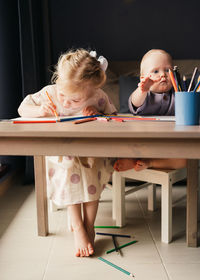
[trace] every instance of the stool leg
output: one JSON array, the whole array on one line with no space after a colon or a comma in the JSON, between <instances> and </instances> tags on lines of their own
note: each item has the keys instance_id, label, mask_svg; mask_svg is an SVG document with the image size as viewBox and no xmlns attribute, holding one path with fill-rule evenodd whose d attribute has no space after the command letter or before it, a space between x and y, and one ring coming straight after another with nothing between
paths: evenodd
<instances>
[{"instance_id":1,"label":"stool leg","mask_svg":"<svg viewBox=\"0 0 200 280\"><path fill-rule=\"evenodd\" d=\"M148 186L148 210L151 211L155 211L156 209L156 184L152 184Z\"/></svg>"},{"instance_id":2,"label":"stool leg","mask_svg":"<svg viewBox=\"0 0 200 280\"><path fill-rule=\"evenodd\" d=\"M120 173L116 172L113 172L112 181L113 188L112 195L112 207L113 219L116 220L116 225L121 227L125 225L125 178L121 177Z\"/></svg>"},{"instance_id":3,"label":"stool leg","mask_svg":"<svg viewBox=\"0 0 200 280\"><path fill-rule=\"evenodd\" d=\"M172 239L172 185L170 177L168 176L166 179L165 184L164 182L161 186L161 241L165 243L170 243Z\"/></svg>"}]
</instances>

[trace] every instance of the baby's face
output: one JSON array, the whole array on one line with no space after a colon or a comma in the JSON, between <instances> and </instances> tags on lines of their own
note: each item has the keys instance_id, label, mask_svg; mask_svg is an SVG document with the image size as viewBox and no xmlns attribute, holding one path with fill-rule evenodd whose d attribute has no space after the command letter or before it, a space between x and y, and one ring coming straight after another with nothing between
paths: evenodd
<instances>
[{"instance_id":1,"label":"baby's face","mask_svg":"<svg viewBox=\"0 0 200 280\"><path fill-rule=\"evenodd\" d=\"M150 90L157 93L168 92L172 87L171 79L170 78L169 73L169 69L173 70L172 69L172 65L170 60L168 56L164 54L152 54L144 61L143 68L143 72L141 76L145 77L147 76L150 78L154 81L155 81L153 85L151 86Z\"/></svg>"}]
</instances>

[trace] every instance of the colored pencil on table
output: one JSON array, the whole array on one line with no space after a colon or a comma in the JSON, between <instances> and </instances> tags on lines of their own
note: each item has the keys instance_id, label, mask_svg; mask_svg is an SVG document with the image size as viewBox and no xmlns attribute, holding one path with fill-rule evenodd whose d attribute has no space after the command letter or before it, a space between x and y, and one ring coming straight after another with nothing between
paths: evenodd
<instances>
[{"instance_id":1,"label":"colored pencil on table","mask_svg":"<svg viewBox=\"0 0 200 280\"><path fill-rule=\"evenodd\" d=\"M125 270L122 268L116 265L105 259L101 257L98 257L98 259L111 266L124 273L127 275L132 276L130 277L134 277L134 275L126 270Z\"/></svg>"},{"instance_id":2,"label":"colored pencil on table","mask_svg":"<svg viewBox=\"0 0 200 280\"><path fill-rule=\"evenodd\" d=\"M47 91L46 90L46 94L54 109L53 108L54 115L55 115L58 120L59 118L59 117L55 109L56 106L55 105L49 95Z\"/></svg>"},{"instance_id":3,"label":"colored pencil on table","mask_svg":"<svg viewBox=\"0 0 200 280\"><path fill-rule=\"evenodd\" d=\"M73 121L78 120L90 118L94 118L95 116L95 118L103 115L99 114L95 114L97 115L87 116L80 116L66 117L67 118L63 117L59 120L61 121L59 122L62 122L72 121L75 120Z\"/></svg>"},{"instance_id":4,"label":"colored pencil on table","mask_svg":"<svg viewBox=\"0 0 200 280\"><path fill-rule=\"evenodd\" d=\"M96 232L97 235L111 236L120 237L131 238L131 236L129 235L116 234L112 233L106 233Z\"/></svg>"},{"instance_id":5,"label":"colored pencil on table","mask_svg":"<svg viewBox=\"0 0 200 280\"><path fill-rule=\"evenodd\" d=\"M198 69L196 66L195 69L194 69L192 77L188 88L188 92L191 91L191 88L196 74Z\"/></svg>"},{"instance_id":6,"label":"colored pencil on table","mask_svg":"<svg viewBox=\"0 0 200 280\"><path fill-rule=\"evenodd\" d=\"M46 121L42 120L31 120L33 121L29 120L15 120L14 119L13 124L26 124L35 123L33 124L42 123L55 123L58 121L54 120L44 120Z\"/></svg>"},{"instance_id":7,"label":"colored pencil on table","mask_svg":"<svg viewBox=\"0 0 200 280\"><path fill-rule=\"evenodd\" d=\"M174 75L171 69L169 69L169 73L172 84L175 91L176 93L178 91L178 87L177 86Z\"/></svg>"},{"instance_id":8,"label":"colored pencil on table","mask_svg":"<svg viewBox=\"0 0 200 280\"><path fill-rule=\"evenodd\" d=\"M137 242L135 239L134 241L132 241L130 242L117 247L119 249L126 247L133 244ZM106 250L106 254L108 254L115 251L115 248L111 249L107 251Z\"/></svg>"},{"instance_id":9,"label":"colored pencil on table","mask_svg":"<svg viewBox=\"0 0 200 280\"><path fill-rule=\"evenodd\" d=\"M93 118L89 118L77 120L72 123L76 124L79 124L92 121L97 120L97 118L95 117Z\"/></svg>"}]
</instances>

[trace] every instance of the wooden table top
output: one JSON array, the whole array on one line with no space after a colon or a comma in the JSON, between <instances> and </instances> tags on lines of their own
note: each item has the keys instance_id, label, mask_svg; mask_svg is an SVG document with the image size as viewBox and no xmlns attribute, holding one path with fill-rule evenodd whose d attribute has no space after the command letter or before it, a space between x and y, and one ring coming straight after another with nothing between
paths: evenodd
<instances>
[{"instance_id":1,"label":"wooden table top","mask_svg":"<svg viewBox=\"0 0 200 280\"><path fill-rule=\"evenodd\" d=\"M34 138L38 137L69 138L115 138L169 138L196 139L200 139L200 126L176 126L175 122L159 121L143 121L132 121L122 122L122 123L113 121L107 122L96 121L79 124L74 124L71 122L54 123L44 124L46 123L38 124L15 124L7 122L0 122L0 137L30 137Z\"/></svg>"}]
</instances>

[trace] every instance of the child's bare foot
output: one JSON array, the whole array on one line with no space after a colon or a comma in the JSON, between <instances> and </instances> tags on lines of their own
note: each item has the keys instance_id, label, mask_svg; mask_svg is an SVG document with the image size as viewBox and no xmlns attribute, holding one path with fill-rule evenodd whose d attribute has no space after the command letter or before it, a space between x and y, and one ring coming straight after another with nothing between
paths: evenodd
<instances>
[{"instance_id":1,"label":"child's bare foot","mask_svg":"<svg viewBox=\"0 0 200 280\"><path fill-rule=\"evenodd\" d=\"M143 159L141 160L137 160L136 164L134 168L136 171L140 171L148 168L151 167L151 160L147 159Z\"/></svg>"},{"instance_id":2,"label":"child's bare foot","mask_svg":"<svg viewBox=\"0 0 200 280\"><path fill-rule=\"evenodd\" d=\"M73 229L74 236L75 242L76 254L74 254L78 257L87 257L94 254L94 249L89 237L85 229L83 224L81 224L81 225L74 228Z\"/></svg>"},{"instance_id":3,"label":"child's bare foot","mask_svg":"<svg viewBox=\"0 0 200 280\"><path fill-rule=\"evenodd\" d=\"M135 166L137 162L137 160L131 159L118 159L115 163L114 165L114 169L117 171L125 171L131 169L133 169Z\"/></svg>"},{"instance_id":4,"label":"child's bare foot","mask_svg":"<svg viewBox=\"0 0 200 280\"><path fill-rule=\"evenodd\" d=\"M90 226L85 226L88 236L89 239L94 249L94 242L95 236L94 225Z\"/></svg>"}]
</instances>

